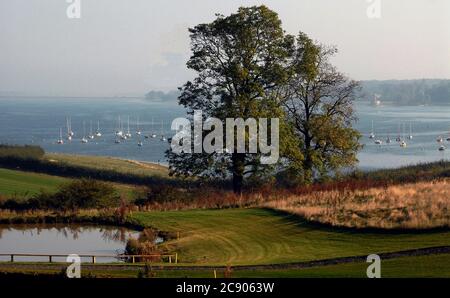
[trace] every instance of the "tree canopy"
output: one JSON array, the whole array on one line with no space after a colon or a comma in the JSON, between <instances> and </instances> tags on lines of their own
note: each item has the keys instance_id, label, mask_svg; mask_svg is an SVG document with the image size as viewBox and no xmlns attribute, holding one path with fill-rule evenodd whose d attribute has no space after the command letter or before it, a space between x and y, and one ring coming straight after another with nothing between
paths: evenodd
<instances>
[{"instance_id":1,"label":"tree canopy","mask_svg":"<svg viewBox=\"0 0 450 298\"><path fill-rule=\"evenodd\" d=\"M289 170L297 176L308 176L307 181L312 180L314 170L321 174L326 168L335 169L355 162L354 153L357 148L357 135L350 125L354 118L351 104L357 84L336 71L326 58L335 51L316 44L301 32L297 38L284 32L277 14L264 6L243 7L229 16L217 15L213 22L198 25L189 29L192 55L186 65L198 75L180 88L179 103L185 107L192 119L195 110L202 110L203 118L214 117L224 121L228 118L254 119L269 118L279 118L279 144L280 158L278 163L267 165L260 162L261 153L218 152L208 153L176 153L168 150L171 175L194 177L232 179L234 191L241 192L245 180L266 181L282 171ZM249 130L246 126L234 134L243 133L248 147L250 138ZM208 130L201 136L203 141Z\"/></svg>"},{"instance_id":2,"label":"tree canopy","mask_svg":"<svg viewBox=\"0 0 450 298\"><path fill-rule=\"evenodd\" d=\"M357 162L356 153L360 148L358 131L353 128L352 124L356 119L354 115L353 104L359 86L357 82L349 79L341 73L329 62L329 58L337 52L336 48L326 46L316 43L305 34L300 32L293 47L292 55L289 67L292 69L287 91L282 103L286 110L288 120L295 129L295 137L300 140L298 149L302 152L303 158L300 162L297 161L291 164L297 171L297 178L301 178L303 182L311 183L314 178L323 178L331 172L336 173L340 168L353 165Z\"/></svg>"}]
</instances>

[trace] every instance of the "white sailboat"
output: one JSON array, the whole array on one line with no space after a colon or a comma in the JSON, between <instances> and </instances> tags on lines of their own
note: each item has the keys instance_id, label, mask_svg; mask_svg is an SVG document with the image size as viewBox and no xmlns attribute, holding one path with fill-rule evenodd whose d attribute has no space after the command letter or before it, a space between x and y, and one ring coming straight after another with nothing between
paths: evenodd
<instances>
[{"instance_id":1,"label":"white sailboat","mask_svg":"<svg viewBox=\"0 0 450 298\"><path fill-rule=\"evenodd\" d=\"M159 140L164 141L166 141L167 140L165 136L164 137L163 124L163 120L161 120L161 139Z\"/></svg>"},{"instance_id":2,"label":"white sailboat","mask_svg":"<svg viewBox=\"0 0 450 298\"><path fill-rule=\"evenodd\" d=\"M130 130L130 118L128 115L127 128L127 133L125 135L126 138L125 139L131 138L132 136Z\"/></svg>"},{"instance_id":3,"label":"white sailboat","mask_svg":"<svg viewBox=\"0 0 450 298\"><path fill-rule=\"evenodd\" d=\"M413 139L412 130L412 124L410 121L410 133L408 137L409 140L412 140Z\"/></svg>"},{"instance_id":4,"label":"white sailboat","mask_svg":"<svg viewBox=\"0 0 450 298\"><path fill-rule=\"evenodd\" d=\"M66 119L67 136L67 140L70 141L71 141L74 134L72 130L71 129L71 124L68 116Z\"/></svg>"},{"instance_id":5,"label":"white sailboat","mask_svg":"<svg viewBox=\"0 0 450 298\"><path fill-rule=\"evenodd\" d=\"M102 134L100 130L100 122L98 121L97 129L95 135L95 136L99 138L100 136L101 138Z\"/></svg>"},{"instance_id":6,"label":"white sailboat","mask_svg":"<svg viewBox=\"0 0 450 298\"><path fill-rule=\"evenodd\" d=\"M118 118L118 126L116 132L115 131L116 136L121 137L123 136L122 124L120 116Z\"/></svg>"},{"instance_id":7,"label":"white sailboat","mask_svg":"<svg viewBox=\"0 0 450 298\"><path fill-rule=\"evenodd\" d=\"M83 136L81 140L82 143L84 144L88 143L88 139L86 137L86 132L85 121L83 121Z\"/></svg>"},{"instance_id":8,"label":"white sailboat","mask_svg":"<svg viewBox=\"0 0 450 298\"><path fill-rule=\"evenodd\" d=\"M139 122L139 117L137 117L137 125L136 134L140 136L142 132L141 133Z\"/></svg>"},{"instance_id":9,"label":"white sailboat","mask_svg":"<svg viewBox=\"0 0 450 298\"><path fill-rule=\"evenodd\" d=\"M69 128L70 126L69 130L69 134L72 138L74 136L74 132L73 132L72 128L71 124L72 126L71 117L69 117Z\"/></svg>"},{"instance_id":10,"label":"white sailboat","mask_svg":"<svg viewBox=\"0 0 450 298\"><path fill-rule=\"evenodd\" d=\"M374 122L372 119L372 129L370 135L369 133L369 138L372 139L376 138L375 137L374 128Z\"/></svg>"},{"instance_id":11,"label":"white sailboat","mask_svg":"<svg viewBox=\"0 0 450 298\"><path fill-rule=\"evenodd\" d=\"M62 137L62 128L60 128L60 136L58 140L57 139L57 144L61 145L64 144L64 141Z\"/></svg>"},{"instance_id":12,"label":"white sailboat","mask_svg":"<svg viewBox=\"0 0 450 298\"><path fill-rule=\"evenodd\" d=\"M442 136L440 136L435 140L439 143L443 143L444 140Z\"/></svg>"},{"instance_id":13,"label":"white sailboat","mask_svg":"<svg viewBox=\"0 0 450 298\"><path fill-rule=\"evenodd\" d=\"M152 138L156 138L157 136L155 132L154 131L154 120L152 116L152 121L151 128L152 132L151 136Z\"/></svg>"},{"instance_id":14,"label":"white sailboat","mask_svg":"<svg viewBox=\"0 0 450 298\"><path fill-rule=\"evenodd\" d=\"M401 139L400 143L400 147L405 148L407 147L407 144L405 140L405 132L404 125L402 125L402 129L403 137Z\"/></svg>"},{"instance_id":15,"label":"white sailboat","mask_svg":"<svg viewBox=\"0 0 450 298\"><path fill-rule=\"evenodd\" d=\"M91 119L90 122L90 132L88 138L92 140L96 137L95 136L93 132L93 124Z\"/></svg>"}]
</instances>

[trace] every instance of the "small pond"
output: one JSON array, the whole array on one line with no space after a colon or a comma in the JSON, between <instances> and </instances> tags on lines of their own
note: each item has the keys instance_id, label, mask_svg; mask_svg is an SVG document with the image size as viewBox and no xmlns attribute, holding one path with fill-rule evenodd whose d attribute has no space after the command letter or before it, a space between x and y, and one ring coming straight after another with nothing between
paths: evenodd
<instances>
[{"instance_id":1,"label":"small pond","mask_svg":"<svg viewBox=\"0 0 450 298\"><path fill-rule=\"evenodd\" d=\"M126 245L127 240L131 237L138 238L140 232L118 227L75 225L54 225L9 225L11 226L0 225L0 254L44 254L67 255L71 254L86 255L115 255L123 253ZM48 257L32 256L34 257L25 257L15 256L13 260L18 261L48 262ZM100 263L113 262L121 262L116 258L112 257L110 258L97 258L96 262ZM64 262L67 260L62 257L54 257L52 262ZM10 261L10 256L0 256L0 261ZM82 258L82 262L90 262L91 258Z\"/></svg>"}]
</instances>

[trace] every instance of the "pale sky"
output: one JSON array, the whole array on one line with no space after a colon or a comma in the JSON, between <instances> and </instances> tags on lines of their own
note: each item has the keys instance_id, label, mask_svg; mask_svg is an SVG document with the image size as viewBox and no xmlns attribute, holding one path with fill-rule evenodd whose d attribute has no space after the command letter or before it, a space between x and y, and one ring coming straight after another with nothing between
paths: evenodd
<instances>
[{"instance_id":1,"label":"pale sky","mask_svg":"<svg viewBox=\"0 0 450 298\"><path fill-rule=\"evenodd\" d=\"M278 12L286 32L294 34L299 31L304 31L317 41L338 46L339 52L332 62L343 72L356 80L379 79L450 78L450 0L380 0L381 18L369 18L367 14L370 0L276 0L272 1L202 0L81 0L81 19L69 19L65 13L69 4L64 0L0 0L0 95L12 93L25 95L90 96L142 95L151 89L165 90L174 89L193 76L186 70L185 63L189 56L189 42L187 28L213 20L215 13L230 14L240 6L263 4Z\"/></svg>"}]
</instances>

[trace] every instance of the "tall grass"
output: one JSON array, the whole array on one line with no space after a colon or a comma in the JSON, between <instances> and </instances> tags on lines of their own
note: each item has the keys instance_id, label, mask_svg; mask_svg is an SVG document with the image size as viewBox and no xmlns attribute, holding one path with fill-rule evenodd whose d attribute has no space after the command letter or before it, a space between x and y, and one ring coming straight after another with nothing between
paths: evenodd
<instances>
[{"instance_id":1,"label":"tall grass","mask_svg":"<svg viewBox=\"0 0 450 298\"><path fill-rule=\"evenodd\" d=\"M308 220L336 226L340 226L356 228L380 228L391 229L396 228L405 229L450 228L450 179L440 179L429 182L422 182L399 185L391 185L383 187L374 187L366 189L340 189L316 191L299 195L295 194L279 199L274 199L262 205L264 206L296 214Z\"/></svg>"}]
</instances>

